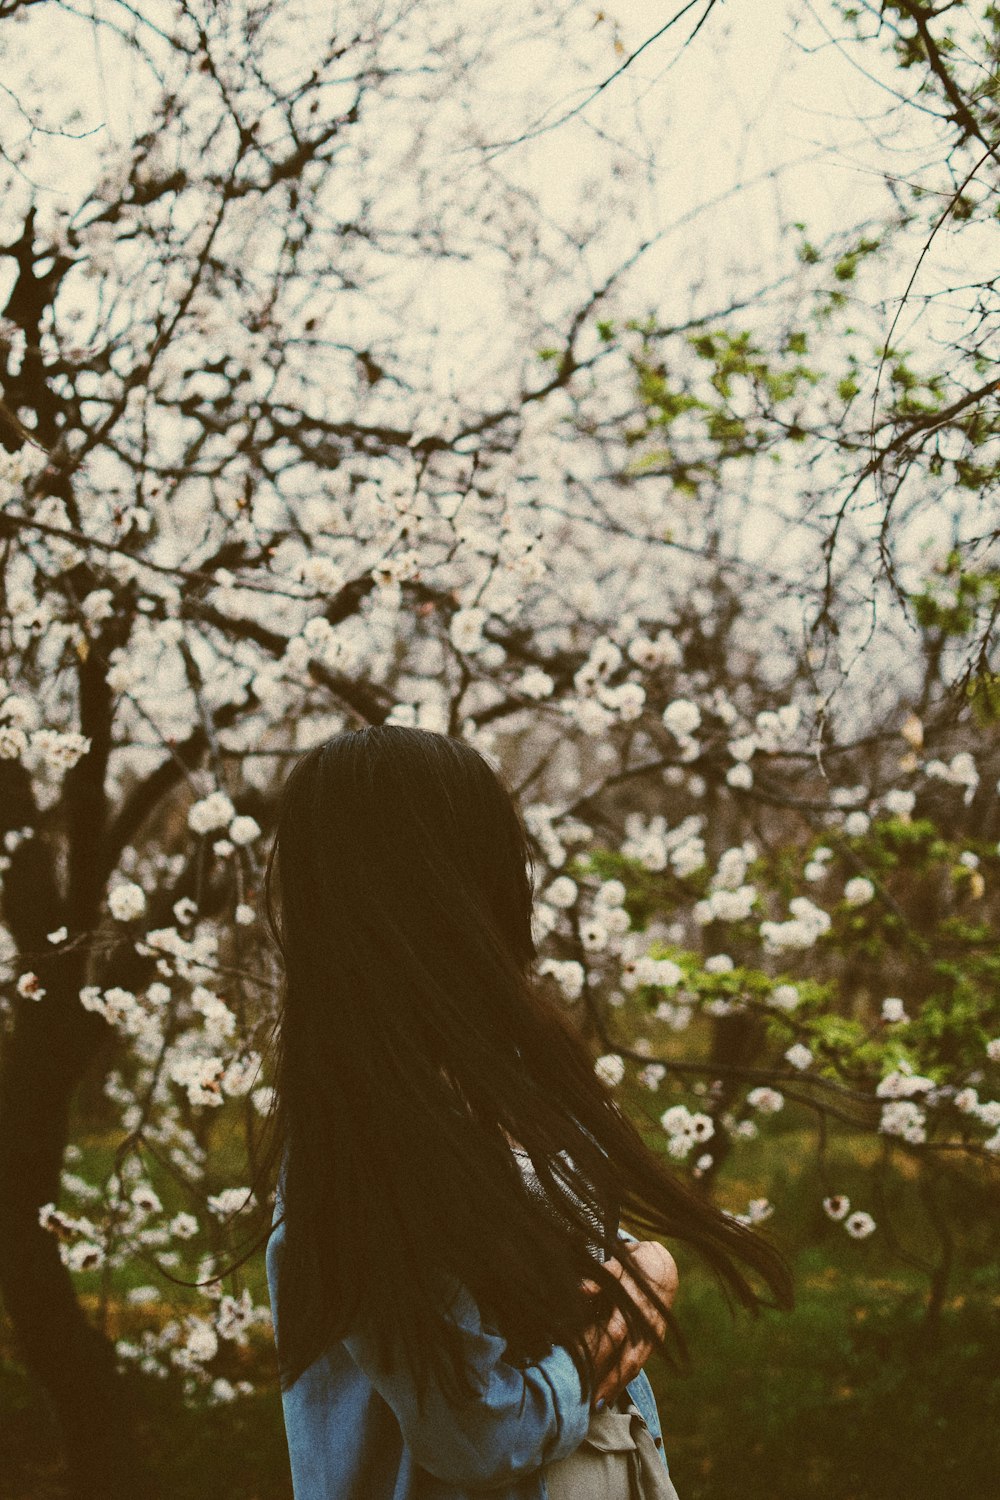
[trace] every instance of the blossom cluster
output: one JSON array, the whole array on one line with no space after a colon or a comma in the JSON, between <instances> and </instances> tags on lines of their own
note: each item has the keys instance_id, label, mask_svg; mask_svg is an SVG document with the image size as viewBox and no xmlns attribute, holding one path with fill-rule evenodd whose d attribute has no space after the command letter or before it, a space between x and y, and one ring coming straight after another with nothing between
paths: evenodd
<instances>
[{"instance_id":1,"label":"blossom cluster","mask_svg":"<svg viewBox=\"0 0 1000 1500\"><path fill-rule=\"evenodd\" d=\"M715 1125L710 1115L704 1112L691 1112L684 1104L677 1104L667 1109L660 1117L660 1123L668 1137L668 1152L673 1158L684 1159L695 1144L709 1140L715 1134Z\"/></svg>"},{"instance_id":2,"label":"blossom cluster","mask_svg":"<svg viewBox=\"0 0 1000 1500\"><path fill-rule=\"evenodd\" d=\"M865 1239L874 1232L877 1226L873 1217L865 1211L859 1210L852 1212L849 1197L841 1194L825 1198L822 1203L827 1216L836 1222L841 1222L845 1230L853 1239Z\"/></svg>"}]
</instances>

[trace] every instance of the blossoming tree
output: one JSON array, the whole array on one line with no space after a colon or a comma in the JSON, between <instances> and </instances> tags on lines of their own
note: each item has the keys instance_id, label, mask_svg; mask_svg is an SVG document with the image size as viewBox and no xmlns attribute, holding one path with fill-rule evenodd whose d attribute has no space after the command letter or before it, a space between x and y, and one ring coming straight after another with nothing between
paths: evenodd
<instances>
[{"instance_id":1,"label":"blossoming tree","mask_svg":"<svg viewBox=\"0 0 1000 1500\"><path fill-rule=\"evenodd\" d=\"M538 967L579 1015L609 1088L632 1078L656 1100L663 1148L709 1192L726 1154L752 1141L787 1102L876 1138L914 1162L932 1215L941 1179L960 1176L974 1205L995 1189L1000 1142L995 676L1000 574L990 556L997 420L982 352L959 330L947 367L889 350L874 290L937 213L889 199L879 228L852 226L817 248L799 223L782 286L740 291L693 314L643 305L628 276L650 246L635 218L623 131L561 225L512 173L480 98L494 51L537 36L534 9L467 27L452 4L355 6L333 26L325 8L97 5L94 24L132 101L107 143L37 89L32 62L42 22L76 45L73 12L13 2L0 8L22 31L4 182L0 766L5 1031L0 1086L0 1286L25 1359L53 1397L84 1494L136 1494L136 1466L114 1399L120 1367L178 1377L193 1400L231 1401L249 1387L226 1362L270 1317L249 1295L206 1284L203 1309L112 1342L77 1305L74 1281L98 1286L105 1311L119 1272L141 1258L156 1276L212 1276L248 1193L271 1100L265 1063L278 976L260 930L260 872L274 799L290 757L341 727L390 719L464 736L501 764L518 790L538 855ZM951 166L990 134L989 109L929 6L890 4L890 41L940 106ZM618 37L540 5L555 59L591 82L626 53ZM115 1118L115 1161L96 1181L66 1131L80 1080ZM893 1232L884 1210L822 1180L816 1197L850 1237ZM465 265L485 266L458 376L439 324L471 295ZM953 218L991 230L968 182L949 198ZM47 162L75 184L57 203L37 185ZM944 1225L930 1307L939 1307L951 1271ZM993 285L978 288L968 318L994 316ZM762 1223L772 1205L753 1199L743 1217Z\"/></svg>"}]
</instances>

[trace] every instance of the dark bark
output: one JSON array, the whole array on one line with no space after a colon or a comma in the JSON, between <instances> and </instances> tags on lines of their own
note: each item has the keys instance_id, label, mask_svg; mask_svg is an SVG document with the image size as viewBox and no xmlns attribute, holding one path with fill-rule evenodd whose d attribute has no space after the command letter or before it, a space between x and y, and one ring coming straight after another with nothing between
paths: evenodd
<instances>
[{"instance_id":1,"label":"dark bark","mask_svg":"<svg viewBox=\"0 0 1000 1500\"><path fill-rule=\"evenodd\" d=\"M68 1107L75 1085L106 1035L106 1024L66 996L61 1002L49 992L40 1002L22 1001L5 1047L0 1077L0 1289L23 1362L42 1384L54 1410L69 1468L73 1500L114 1500L151 1495L137 1451L129 1382L116 1373L112 1344L93 1326L77 1300L69 1271L59 1257L57 1240L38 1223L38 1210L44 1202L58 1201L60 1172L67 1134Z\"/></svg>"},{"instance_id":2,"label":"dark bark","mask_svg":"<svg viewBox=\"0 0 1000 1500\"><path fill-rule=\"evenodd\" d=\"M72 936L98 928L103 891L124 845L179 780L183 764L195 764L205 745L199 730L132 794L116 820L109 821L100 766L106 764L107 743L100 726L110 719L104 669L95 653L81 672L81 723L92 738L92 749L67 773L59 806L39 821L27 774L17 762L0 761L0 831L62 819L69 838L68 891L63 898L54 874L54 826L47 826L16 846L4 885L4 917L20 949L20 969L35 971L46 993L41 1000L16 998L14 1021L0 1057L0 1293L18 1342L20 1357L47 1394L59 1427L74 1500L146 1500L157 1493L155 1481L142 1462L140 1385L116 1372L113 1346L91 1322L77 1300L70 1273L60 1259L56 1239L37 1222L41 1205L59 1200L60 1174L68 1133L70 1107L79 1084L113 1039L106 1022L80 1005L79 990L87 980L87 947L52 947L45 934L65 924ZM124 937L108 955L99 983L137 990L150 979L155 962ZM166 925L177 897L195 894L198 861L194 855L172 885L157 892L150 903L149 925ZM209 911L225 897L222 889L199 891L203 910Z\"/></svg>"},{"instance_id":3,"label":"dark bark","mask_svg":"<svg viewBox=\"0 0 1000 1500\"><path fill-rule=\"evenodd\" d=\"M66 773L59 810L69 835L67 891L63 896L55 872L53 816L38 817L28 774L18 762L0 761L0 827L35 830L13 850L4 885L4 916L21 955L21 967L35 971L46 993L39 1001L17 997L12 1028L5 1039L0 1074L0 1292L25 1365L40 1382L52 1403L69 1463L74 1500L148 1495L134 1437L126 1382L116 1373L113 1345L91 1324L76 1298L70 1273L60 1259L57 1242L38 1222L41 1205L59 1200L61 1167L67 1139L69 1109L76 1086L109 1033L105 1021L80 1006L79 989L85 981L86 948L52 947L45 934L66 923L72 935L97 927L102 889L93 856L106 816L104 786L111 701L100 662L93 657L80 670L81 730L92 738L91 751Z\"/></svg>"}]
</instances>

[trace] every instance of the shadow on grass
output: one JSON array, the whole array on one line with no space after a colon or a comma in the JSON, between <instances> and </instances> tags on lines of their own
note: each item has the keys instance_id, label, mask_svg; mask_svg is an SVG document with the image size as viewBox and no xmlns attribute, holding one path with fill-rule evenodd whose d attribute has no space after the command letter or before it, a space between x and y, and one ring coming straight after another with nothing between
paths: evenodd
<instances>
[{"instance_id":1,"label":"shadow on grass","mask_svg":"<svg viewBox=\"0 0 1000 1500\"><path fill-rule=\"evenodd\" d=\"M125 1383L157 1494L163 1500L289 1500L292 1493L279 1393L270 1389L198 1412L184 1407L177 1384L133 1373ZM5 1357L0 1358L0 1500L66 1500L68 1493L56 1427L43 1396L16 1362Z\"/></svg>"}]
</instances>

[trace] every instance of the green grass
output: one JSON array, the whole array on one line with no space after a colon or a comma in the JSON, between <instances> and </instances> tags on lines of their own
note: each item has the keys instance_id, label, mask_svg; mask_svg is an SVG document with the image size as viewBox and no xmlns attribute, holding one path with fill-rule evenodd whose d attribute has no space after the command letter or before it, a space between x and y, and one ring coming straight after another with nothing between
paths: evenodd
<instances>
[{"instance_id":1,"label":"green grass","mask_svg":"<svg viewBox=\"0 0 1000 1500\"><path fill-rule=\"evenodd\" d=\"M820 1500L939 1500L959 1493L966 1500L989 1500L996 1495L1000 1470L1000 1298L981 1297L944 1310L938 1339L929 1341L919 1305L899 1301L899 1288L838 1274L831 1277L803 1256L797 1263L802 1289L794 1316L766 1312L754 1323L741 1316L734 1326L718 1298L702 1285L685 1299L682 1316L695 1367L688 1377L677 1376L657 1358L648 1366L663 1424L668 1463L682 1500L780 1500L807 1495Z\"/></svg>"}]
</instances>

